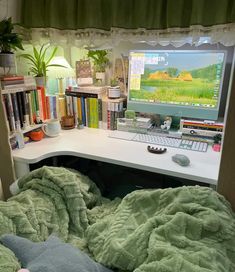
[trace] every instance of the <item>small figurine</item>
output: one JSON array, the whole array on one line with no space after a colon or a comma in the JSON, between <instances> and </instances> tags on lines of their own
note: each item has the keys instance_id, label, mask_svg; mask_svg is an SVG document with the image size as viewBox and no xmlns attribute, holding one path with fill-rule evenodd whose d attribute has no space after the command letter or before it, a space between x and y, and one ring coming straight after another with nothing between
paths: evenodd
<instances>
[{"instance_id":1,"label":"small figurine","mask_svg":"<svg viewBox=\"0 0 235 272\"><path fill-rule=\"evenodd\" d=\"M164 119L166 120L164 121L162 126L161 124L161 129L165 130L169 130L171 126L172 120L172 118L168 116Z\"/></svg>"}]
</instances>

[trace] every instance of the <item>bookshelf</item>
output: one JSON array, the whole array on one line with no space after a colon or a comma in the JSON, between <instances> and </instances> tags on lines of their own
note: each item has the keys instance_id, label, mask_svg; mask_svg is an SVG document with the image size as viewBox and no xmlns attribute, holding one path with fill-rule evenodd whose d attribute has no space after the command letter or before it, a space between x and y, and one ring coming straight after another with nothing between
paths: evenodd
<instances>
[{"instance_id":1,"label":"bookshelf","mask_svg":"<svg viewBox=\"0 0 235 272\"><path fill-rule=\"evenodd\" d=\"M0 145L0 177L2 182L2 186L5 198L9 197L10 195L9 187L10 185L15 179L14 167L11 153L11 149L9 141L9 132L7 124L7 118L4 110L3 103L2 99L0 99L0 129L1 133L0 138L1 136ZM0 87L0 98L2 97L2 93L1 86Z\"/></svg>"},{"instance_id":2,"label":"bookshelf","mask_svg":"<svg viewBox=\"0 0 235 272\"><path fill-rule=\"evenodd\" d=\"M14 136L16 126L16 122L20 122L21 130L23 134L35 129L40 128L43 124L35 124L36 115L38 115L43 122L48 119L59 118L64 115L73 115L76 119L80 118L83 122L83 125L89 128L99 128L107 130L112 130L116 129L116 121L118 117L123 117L124 113L126 97L123 97L115 99L108 99L107 94L108 86L85 86L71 89L66 91L63 97L56 95L46 95L44 88L36 88L36 85L32 84L19 84L16 86L10 86L10 85L3 89L0 87L0 95L1 99L0 108L0 117L2 121L0 123L1 138L0 145L0 176L2 183L4 194L6 198L10 196L9 190L9 186L15 179L14 167L12 159L12 152L10 142ZM19 98L23 100L26 97L28 108L21 113L23 107L25 107L25 103L19 105ZM14 107L14 96L16 99L18 110L18 115L22 115L20 118L16 116L16 110ZM7 109L6 98L11 102L11 110ZM23 122L27 122L27 127L23 126ZM37 106L32 104L37 100ZM10 115L15 118L10 121Z\"/></svg>"},{"instance_id":3,"label":"bookshelf","mask_svg":"<svg viewBox=\"0 0 235 272\"><path fill-rule=\"evenodd\" d=\"M35 124L30 120L29 115L30 115L29 110L22 109L23 105L19 103L18 98L29 98L31 92L36 90L36 85L33 77L14 76L16 77L5 77L0 79L0 130L1 134L0 143L0 178L2 181L2 185L5 198L10 197L9 186L15 179L14 167L12 158L10 141L15 136L16 126L18 123L18 128L21 127L23 134L40 127L42 124ZM23 127L23 122L28 120L28 125L25 127ZM8 104L6 104L6 99L8 100ZM28 106L31 104L30 102ZM22 115L20 118L20 114Z\"/></svg>"}]
</instances>

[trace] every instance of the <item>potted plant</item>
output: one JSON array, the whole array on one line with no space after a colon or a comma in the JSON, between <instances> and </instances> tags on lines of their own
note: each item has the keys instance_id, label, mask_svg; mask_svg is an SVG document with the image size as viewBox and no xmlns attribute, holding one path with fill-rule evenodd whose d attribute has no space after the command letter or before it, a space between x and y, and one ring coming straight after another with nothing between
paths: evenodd
<instances>
[{"instance_id":1,"label":"potted plant","mask_svg":"<svg viewBox=\"0 0 235 272\"><path fill-rule=\"evenodd\" d=\"M112 78L110 82L110 86L111 85L108 89L108 97L111 98L119 98L121 95L120 86L118 84L118 80L116 78Z\"/></svg>"},{"instance_id":2,"label":"potted plant","mask_svg":"<svg viewBox=\"0 0 235 272\"><path fill-rule=\"evenodd\" d=\"M44 86L46 82L46 80L47 72L49 67L61 67L66 68L65 66L57 64L50 64L50 62L55 55L59 47L55 47L52 52L49 56L46 55L48 48L49 50L50 45L45 45L44 43L39 49L39 51L34 45L33 48L33 54L21 54L20 57L22 57L28 60L30 65L29 72L29 73L34 75L36 80L37 86Z\"/></svg>"},{"instance_id":3,"label":"potted plant","mask_svg":"<svg viewBox=\"0 0 235 272\"><path fill-rule=\"evenodd\" d=\"M19 36L19 34L13 32L14 26L14 25L11 18L8 18L1 21L0 22L0 67L3 67L4 71L4 75L10 73L11 68L16 66L15 65L15 57L13 51L17 49L18 48L23 50L22 41L22 40ZM8 72L6 74L6 68L8 68Z\"/></svg>"},{"instance_id":4,"label":"potted plant","mask_svg":"<svg viewBox=\"0 0 235 272\"><path fill-rule=\"evenodd\" d=\"M88 55L88 57L92 59L93 61L95 73L95 76L98 82L105 83L105 69L107 66L109 62L109 60L107 56L108 52L107 50L89 50Z\"/></svg>"}]
</instances>

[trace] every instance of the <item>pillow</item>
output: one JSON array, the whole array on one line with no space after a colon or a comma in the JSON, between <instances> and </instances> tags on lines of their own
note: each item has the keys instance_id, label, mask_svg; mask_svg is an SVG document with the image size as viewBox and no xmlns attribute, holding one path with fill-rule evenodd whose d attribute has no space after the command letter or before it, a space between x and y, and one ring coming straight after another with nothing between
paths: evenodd
<instances>
[{"instance_id":1,"label":"pillow","mask_svg":"<svg viewBox=\"0 0 235 272\"><path fill-rule=\"evenodd\" d=\"M31 272L79 272L77 271L86 272L110 272L112 271L98 263L94 261L87 255L80 250L76 248L69 244L64 243L60 239L56 237L51 235L45 242L38 242L36 243L24 238L13 235L3 235L0 240L4 245L14 252L16 256L21 263L22 267L26 268Z\"/></svg>"}]
</instances>

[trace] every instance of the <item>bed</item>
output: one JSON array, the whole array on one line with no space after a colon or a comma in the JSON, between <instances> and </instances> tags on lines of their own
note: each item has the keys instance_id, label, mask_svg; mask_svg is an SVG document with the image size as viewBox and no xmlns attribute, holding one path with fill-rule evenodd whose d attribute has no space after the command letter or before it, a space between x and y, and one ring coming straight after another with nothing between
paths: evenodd
<instances>
[{"instance_id":1,"label":"bed","mask_svg":"<svg viewBox=\"0 0 235 272\"><path fill-rule=\"evenodd\" d=\"M209 272L222 271L231 272L235 271L235 216L228 202L220 195L210 188L197 186L185 186L177 188L159 189L148 189L133 191L122 199L118 198L110 200L102 196L97 186L86 176L76 171L63 168L45 166L33 171L18 181L19 192L6 202L0 202L0 235L11 233L35 242L45 241L51 233L55 234L63 241L80 249L96 261L115 271L149 272L153 271L168 272ZM0 244L0 271L8 272L17 271L21 265L12 251Z\"/></svg>"}]
</instances>

